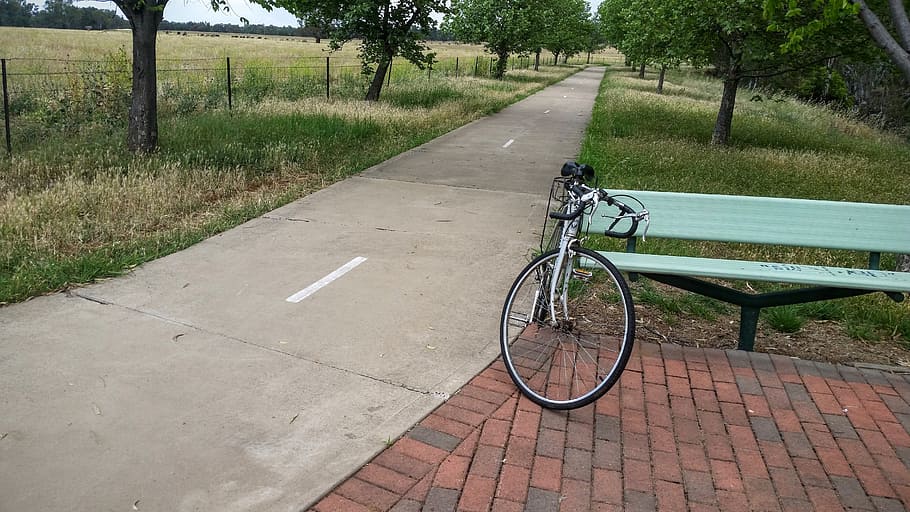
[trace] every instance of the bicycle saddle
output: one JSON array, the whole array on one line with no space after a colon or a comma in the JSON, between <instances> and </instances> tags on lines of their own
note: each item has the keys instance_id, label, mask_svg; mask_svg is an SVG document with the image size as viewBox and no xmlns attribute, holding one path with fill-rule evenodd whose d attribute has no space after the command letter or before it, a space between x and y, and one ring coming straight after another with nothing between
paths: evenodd
<instances>
[{"instance_id":1,"label":"bicycle saddle","mask_svg":"<svg viewBox=\"0 0 910 512\"><path fill-rule=\"evenodd\" d=\"M583 182L592 179L595 175L595 171L592 166L585 164L579 164L573 161L568 161L563 166L561 170L561 176L566 177L574 177Z\"/></svg>"}]
</instances>

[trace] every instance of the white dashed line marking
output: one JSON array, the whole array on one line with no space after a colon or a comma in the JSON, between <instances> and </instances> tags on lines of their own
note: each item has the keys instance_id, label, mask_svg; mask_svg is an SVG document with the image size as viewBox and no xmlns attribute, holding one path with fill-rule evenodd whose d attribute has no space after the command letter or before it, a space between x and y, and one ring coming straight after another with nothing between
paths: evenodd
<instances>
[{"instance_id":1,"label":"white dashed line marking","mask_svg":"<svg viewBox=\"0 0 910 512\"><path fill-rule=\"evenodd\" d=\"M327 275L318 281L291 296L286 299L287 302L298 303L305 299L344 275L368 259L367 258L358 256L336 270Z\"/></svg>"},{"instance_id":2,"label":"white dashed line marking","mask_svg":"<svg viewBox=\"0 0 910 512\"><path fill-rule=\"evenodd\" d=\"M507 148L514 143L514 139L510 139L501 147L506 148Z\"/></svg>"}]
</instances>

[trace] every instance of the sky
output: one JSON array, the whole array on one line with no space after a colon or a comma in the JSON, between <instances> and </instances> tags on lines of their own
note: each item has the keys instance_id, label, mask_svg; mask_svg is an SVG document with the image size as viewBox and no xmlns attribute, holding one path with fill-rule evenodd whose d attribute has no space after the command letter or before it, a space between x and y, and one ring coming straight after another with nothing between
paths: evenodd
<instances>
[{"instance_id":1,"label":"sky","mask_svg":"<svg viewBox=\"0 0 910 512\"><path fill-rule=\"evenodd\" d=\"M194 21L206 21L210 23L241 24L240 18L244 17L252 24L258 24L280 26L297 26L297 18L283 9L274 9L270 12L256 4L252 4L246 0L227 0L232 12L214 12L207 0L169 0L164 13L164 19L177 22ZM81 0L74 3L81 6L93 6L98 8L117 9L111 0ZM594 10L601 0L588 0Z\"/></svg>"},{"instance_id":2,"label":"sky","mask_svg":"<svg viewBox=\"0 0 910 512\"><path fill-rule=\"evenodd\" d=\"M274 9L270 12L256 4L252 4L245 0L228 0L231 12L213 11L210 4L207 0L170 0L166 6L164 14L164 20L179 22L196 21L206 21L213 24L221 23L238 25L242 23L240 18L244 17L252 24L258 24L280 26L298 26L296 17L283 9ZM75 4L79 6L115 10L116 6L109 0L76 0Z\"/></svg>"}]
</instances>

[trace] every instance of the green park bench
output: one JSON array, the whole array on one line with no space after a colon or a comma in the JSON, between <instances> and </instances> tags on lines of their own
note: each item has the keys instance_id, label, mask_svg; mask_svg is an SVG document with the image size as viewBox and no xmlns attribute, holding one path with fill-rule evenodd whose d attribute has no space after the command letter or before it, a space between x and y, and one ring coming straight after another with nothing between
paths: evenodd
<instances>
[{"instance_id":1,"label":"green park bench","mask_svg":"<svg viewBox=\"0 0 910 512\"><path fill-rule=\"evenodd\" d=\"M760 309L765 308L883 292L896 301L903 301L905 292L910 292L910 273L878 270L882 253L910 254L910 206L777 198L643 191L611 191L611 195L626 194L639 200L650 213L650 224L645 237L736 243L759 244L869 252L868 268L845 268L777 262L748 261L638 253L636 249L647 245L639 241L645 226L640 225L635 237L628 239L626 252L601 252L621 270L741 307L739 349L752 351ZM764 293L751 293L706 280L706 278L739 281L761 281L802 285ZM596 213L590 217L590 233L602 232L613 221ZM619 198L631 205L635 202Z\"/></svg>"}]
</instances>

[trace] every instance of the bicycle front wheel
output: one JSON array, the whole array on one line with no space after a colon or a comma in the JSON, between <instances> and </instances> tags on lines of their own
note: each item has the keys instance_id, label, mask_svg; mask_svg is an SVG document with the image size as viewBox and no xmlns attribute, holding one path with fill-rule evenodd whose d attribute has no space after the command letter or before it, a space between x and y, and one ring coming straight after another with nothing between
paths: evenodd
<instances>
[{"instance_id":1,"label":"bicycle front wheel","mask_svg":"<svg viewBox=\"0 0 910 512\"><path fill-rule=\"evenodd\" d=\"M614 265L601 255L589 249L577 248L568 251L561 266L557 268L559 250L549 251L534 259L519 275L508 294L501 317L500 336L501 353L506 367L514 382L527 397L543 407L555 409L573 409L589 404L603 395L616 383L630 356L634 339L634 310L628 285Z\"/></svg>"}]
</instances>

